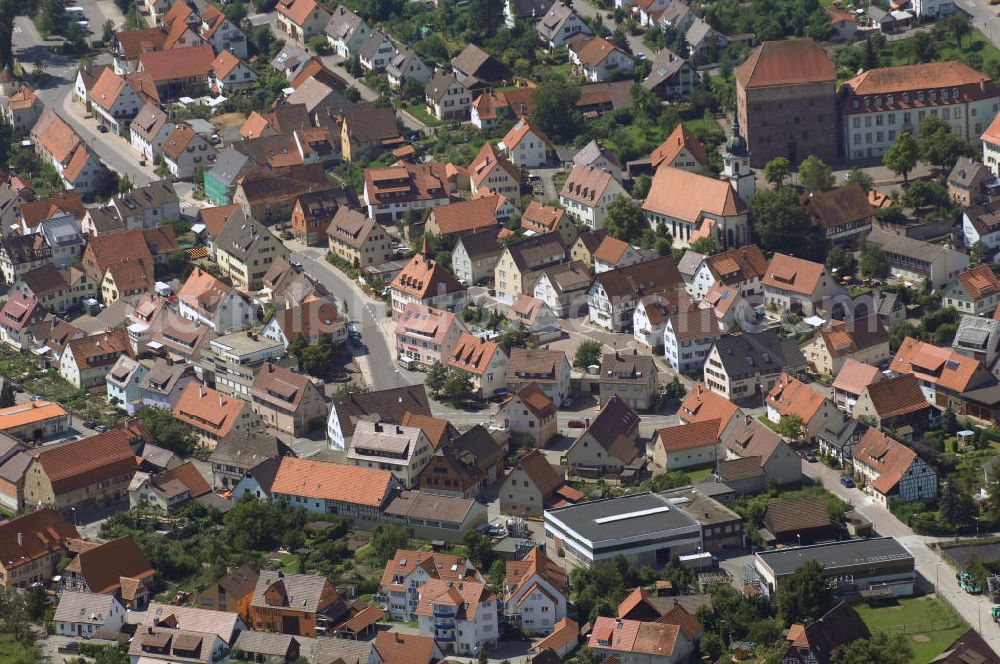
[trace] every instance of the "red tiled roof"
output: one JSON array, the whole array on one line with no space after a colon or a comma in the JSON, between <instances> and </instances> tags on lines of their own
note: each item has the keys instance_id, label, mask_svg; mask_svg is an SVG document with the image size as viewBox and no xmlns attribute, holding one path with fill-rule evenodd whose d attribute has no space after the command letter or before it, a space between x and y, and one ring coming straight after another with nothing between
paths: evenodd
<instances>
[{"instance_id":1,"label":"red tiled roof","mask_svg":"<svg viewBox=\"0 0 1000 664\"><path fill-rule=\"evenodd\" d=\"M706 149L700 140L679 123L665 141L658 146L651 154L651 163L654 168L658 167L661 163L671 164L685 147L700 165L707 165L708 159Z\"/></svg>"}]
</instances>

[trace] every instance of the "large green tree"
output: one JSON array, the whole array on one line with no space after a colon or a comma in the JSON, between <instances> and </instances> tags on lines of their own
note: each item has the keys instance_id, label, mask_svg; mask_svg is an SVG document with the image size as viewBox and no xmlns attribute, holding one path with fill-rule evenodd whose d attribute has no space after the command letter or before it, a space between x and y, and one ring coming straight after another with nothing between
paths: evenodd
<instances>
[{"instance_id":1,"label":"large green tree","mask_svg":"<svg viewBox=\"0 0 1000 664\"><path fill-rule=\"evenodd\" d=\"M858 639L844 645L834 651L831 661L832 664L906 664L914 657L908 636L900 632L891 633L879 631L869 639Z\"/></svg>"},{"instance_id":2,"label":"large green tree","mask_svg":"<svg viewBox=\"0 0 1000 664\"><path fill-rule=\"evenodd\" d=\"M765 180L777 188L784 186L786 180L790 177L792 168L789 158L781 156L773 159L766 163L764 169Z\"/></svg>"},{"instance_id":3,"label":"large green tree","mask_svg":"<svg viewBox=\"0 0 1000 664\"><path fill-rule=\"evenodd\" d=\"M950 169L961 156L972 156L973 150L965 141L956 134L948 124L935 115L929 115L919 122L919 145L921 158L941 169Z\"/></svg>"},{"instance_id":4,"label":"large green tree","mask_svg":"<svg viewBox=\"0 0 1000 664\"><path fill-rule=\"evenodd\" d=\"M145 407L138 412L137 416L149 430L156 445L175 452L182 456L190 456L197 446L198 437L192 427L174 418L170 411L151 407Z\"/></svg>"},{"instance_id":5,"label":"large green tree","mask_svg":"<svg viewBox=\"0 0 1000 664\"><path fill-rule=\"evenodd\" d=\"M582 116L576 106L580 94L579 87L565 77L558 74L550 73L534 92L534 108L532 112L532 121L553 140L559 143L569 143L579 134L583 126Z\"/></svg>"},{"instance_id":6,"label":"large green tree","mask_svg":"<svg viewBox=\"0 0 1000 664\"><path fill-rule=\"evenodd\" d=\"M893 172L903 177L904 182L908 182L908 175L916 165L920 155L920 147L917 141L909 131L903 131L897 137L883 157L883 165Z\"/></svg>"},{"instance_id":7,"label":"large green tree","mask_svg":"<svg viewBox=\"0 0 1000 664\"><path fill-rule=\"evenodd\" d=\"M835 181L833 176L831 167L824 162L818 157L814 155L810 155L800 164L798 174L799 183L808 193L826 191L834 187Z\"/></svg>"},{"instance_id":8,"label":"large green tree","mask_svg":"<svg viewBox=\"0 0 1000 664\"><path fill-rule=\"evenodd\" d=\"M793 188L788 187L772 190L760 190L750 199L749 207L762 247L770 251L792 254L806 259L821 258L822 245L815 233L806 210L801 205Z\"/></svg>"},{"instance_id":9,"label":"large green tree","mask_svg":"<svg viewBox=\"0 0 1000 664\"><path fill-rule=\"evenodd\" d=\"M628 196L619 195L608 205L604 225L610 235L622 241L631 242L633 238L637 238L648 225L641 204Z\"/></svg>"},{"instance_id":10,"label":"large green tree","mask_svg":"<svg viewBox=\"0 0 1000 664\"><path fill-rule=\"evenodd\" d=\"M573 366L579 369L585 369L590 365L600 364L603 345L599 341L593 340L586 340L578 346L574 356Z\"/></svg>"},{"instance_id":11,"label":"large green tree","mask_svg":"<svg viewBox=\"0 0 1000 664\"><path fill-rule=\"evenodd\" d=\"M811 623L823 616L833 605L833 595L823 574L823 566L815 560L809 560L786 578L778 588L776 604L779 615L786 625L794 623Z\"/></svg>"},{"instance_id":12,"label":"large green tree","mask_svg":"<svg viewBox=\"0 0 1000 664\"><path fill-rule=\"evenodd\" d=\"M884 253L878 245L870 244L865 244L861 250L860 254L859 267L861 274L866 277L877 278L882 278L888 275L889 268L885 260Z\"/></svg>"}]
</instances>

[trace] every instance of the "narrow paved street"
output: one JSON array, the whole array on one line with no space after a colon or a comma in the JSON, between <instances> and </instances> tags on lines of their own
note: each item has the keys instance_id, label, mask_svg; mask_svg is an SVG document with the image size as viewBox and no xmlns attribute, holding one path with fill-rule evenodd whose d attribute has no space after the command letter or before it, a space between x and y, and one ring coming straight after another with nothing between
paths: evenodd
<instances>
[{"instance_id":1,"label":"narrow paved street","mask_svg":"<svg viewBox=\"0 0 1000 664\"><path fill-rule=\"evenodd\" d=\"M592 0L575 0L572 7L582 16L586 18L595 16L599 17L607 29L613 33L617 26L612 18L608 18L608 14L614 12L607 10L601 10L593 4ZM628 42L634 56L642 54L647 58L651 59L655 56L655 52L647 47L642 40L642 35L628 35Z\"/></svg>"},{"instance_id":2,"label":"narrow paved street","mask_svg":"<svg viewBox=\"0 0 1000 664\"><path fill-rule=\"evenodd\" d=\"M936 587L938 595L947 600L970 626L978 630L982 627L981 633L994 650L1000 651L1000 629L993 623L990 612L992 605L987 596L971 595L960 589L955 578L955 570L946 563L930 545L940 538L917 535L887 510L873 503L872 499L860 490L843 487L839 481L841 473L820 463L803 463L803 473L822 483L825 488L850 504L872 521L875 529L880 535L895 537L913 554L918 572L926 583L923 589L930 591Z\"/></svg>"}]
</instances>

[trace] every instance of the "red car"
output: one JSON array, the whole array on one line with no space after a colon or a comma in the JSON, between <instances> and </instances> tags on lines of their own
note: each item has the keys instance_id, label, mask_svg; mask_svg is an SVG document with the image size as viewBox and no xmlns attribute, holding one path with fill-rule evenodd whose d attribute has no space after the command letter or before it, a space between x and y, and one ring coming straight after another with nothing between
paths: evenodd
<instances>
[{"instance_id":1,"label":"red car","mask_svg":"<svg viewBox=\"0 0 1000 664\"><path fill-rule=\"evenodd\" d=\"M567 423L569 428L586 428L586 423L582 420L571 420Z\"/></svg>"}]
</instances>

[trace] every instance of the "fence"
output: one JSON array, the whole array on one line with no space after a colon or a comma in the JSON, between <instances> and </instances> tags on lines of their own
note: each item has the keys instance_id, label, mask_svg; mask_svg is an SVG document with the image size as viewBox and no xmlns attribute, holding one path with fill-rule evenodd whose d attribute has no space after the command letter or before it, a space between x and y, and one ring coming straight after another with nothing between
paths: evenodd
<instances>
[{"instance_id":1,"label":"fence","mask_svg":"<svg viewBox=\"0 0 1000 664\"><path fill-rule=\"evenodd\" d=\"M889 632L907 634L928 633L940 631L944 631L962 627L963 623L959 620L933 620L925 623L911 623L905 624L881 626L877 629Z\"/></svg>"}]
</instances>

